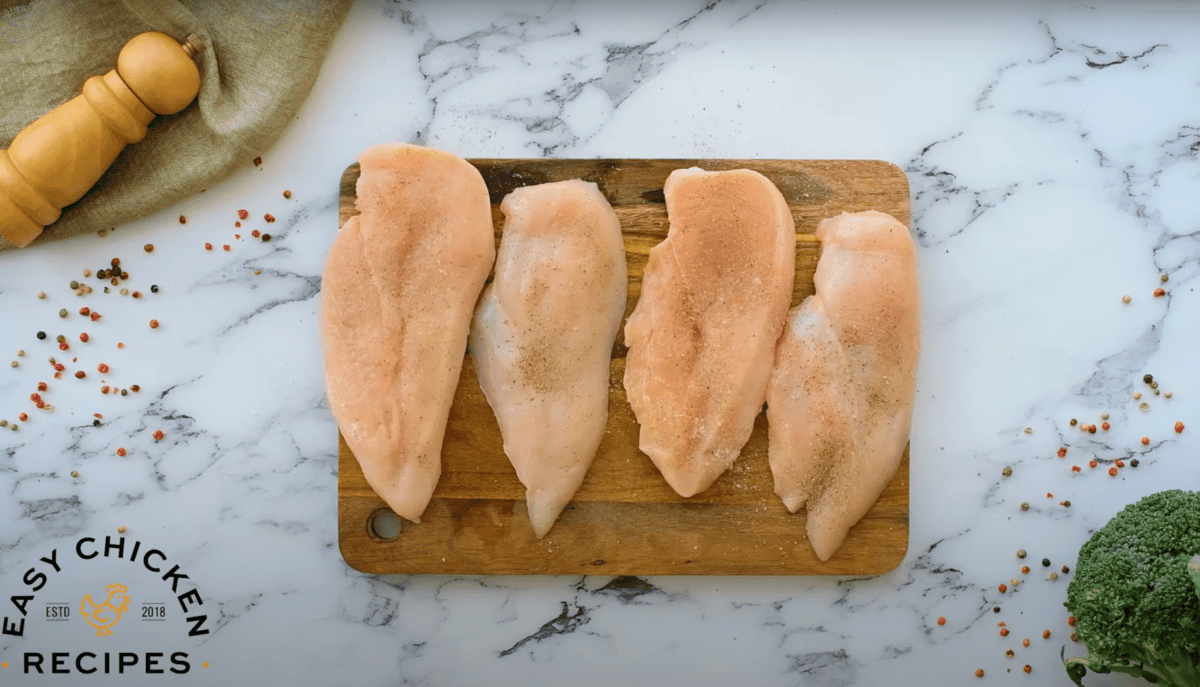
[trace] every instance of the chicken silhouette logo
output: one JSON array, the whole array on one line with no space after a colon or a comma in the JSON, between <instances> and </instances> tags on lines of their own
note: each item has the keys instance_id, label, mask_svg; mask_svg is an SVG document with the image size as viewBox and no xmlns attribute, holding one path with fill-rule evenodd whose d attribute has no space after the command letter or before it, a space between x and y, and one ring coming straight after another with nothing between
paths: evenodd
<instances>
[{"instance_id":1,"label":"chicken silhouette logo","mask_svg":"<svg viewBox=\"0 0 1200 687\"><path fill-rule=\"evenodd\" d=\"M124 612L128 610L129 602L127 586L120 584L110 584L106 589L108 596L104 602L98 603L92 601L90 594L85 596L81 602L80 613L89 624L97 630L97 636L108 636L112 634L112 629L120 620Z\"/></svg>"}]
</instances>

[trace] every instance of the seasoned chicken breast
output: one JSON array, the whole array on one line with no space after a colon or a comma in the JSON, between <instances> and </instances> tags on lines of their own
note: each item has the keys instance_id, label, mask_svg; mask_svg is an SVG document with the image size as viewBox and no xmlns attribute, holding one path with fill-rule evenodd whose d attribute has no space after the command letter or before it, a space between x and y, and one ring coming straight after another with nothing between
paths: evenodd
<instances>
[{"instance_id":1,"label":"seasoned chicken breast","mask_svg":"<svg viewBox=\"0 0 1200 687\"><path fill-rule=\"evenodd\" d=\"M584 479L604 435L607 418L611 353L626 304L627 270L623 238L616 214L594 183L572 180L520 188L505 197L500 206L506 218L493 281L486 289L474 315L470 349L484 393L498 420L506 453L525 487L530 522L538 539L545 536Z\"/></svg>"},{"instance_id":2,"label":"seasoned chicken breast","mask_svg":"<svg viewBox=\"0 0 1200 687\"><path fill-rule=\"evenodd\" d=\"M640 448L652 459L668 483L685 498L705 490L734 463L751 432L764 401L775 350L790 301L795 273L795 225L784 197L766 177L749 170L711 172L689 169L674 171L665 182L664 191L670 225L667 238L651 250L645 270L640 298L624 329L629 350L624 382L631 407L640 425Z\"/></svg>"},{"instance_id":3,"label":"seasoned chicken breast","mask_svg":"<svg viewBox=\"0 0 1200 687\"><path fill-rule=\"evenodd\" d=\"M472 311L494 260L495 248L488 193L480 173L465 160L445 152L408 144L387 144L370 148L360 155L361 175L357 183L357 206L361 214L346 221L330 249L324 271L318 315L327 394L332 413L371 486L399 516L418 522L440 477L442 445L449 411L463 364Z\"/></svg>"},{"instance_id":4,"label":"seasoned chicken breast","mask_svg":"<svg viewBox=\"0 0 1200 687\"><path fill-rule=\"evenodd\" d=\"M825 562L843 543L851 527L865 515L897 471L908 436L912 412L920 334L918 274L914 244L907 228L890 216L874 211L823 219L815 232L822 245L815 276L816 293L791 311L779 346L768 392L769 458L777 493L792 513L807 504L807 531L816 555Z\"/></svg>"}]
</instances>

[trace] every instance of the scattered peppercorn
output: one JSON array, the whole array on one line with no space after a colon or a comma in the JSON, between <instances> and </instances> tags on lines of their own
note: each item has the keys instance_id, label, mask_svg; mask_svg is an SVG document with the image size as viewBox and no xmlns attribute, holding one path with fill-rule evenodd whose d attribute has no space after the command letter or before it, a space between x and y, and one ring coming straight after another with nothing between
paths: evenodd
<instances>
[{"instance_id":1,"label":"scattered peppercorn","mask_svg":"<svg viewBox=\"0 0 1200 687\"><path fill-rule=\"evenodd\" d=\"M998 587L998 589L1001 594L1006 593L1007 589L1007 587L1005 584L1001 583ZM1000 634L1004 635L1008 633L1007 632L1003 632Z\"/></svg>"},{"instance_id":2,"label":"scattered peppercorn","mask_svg":"<svg viewBox=\"0 0 1200 687\"><path fill-rule=\"evenodd\" d=\"M70 473L71 477L75 478L79 477L79 472L74 470L73 469Z\"/></svg>"},{"instance_id":3,"label":"scattered peppercorn","mask_svg":"<svg viewBox=\"0 0 1200 687\"><path fill-rule=\"evenodd\" d=\"M1069 450L1065 447L1058 449L1058 457L1062 458L1066 456Z\"/></svg>"},{"instance_id":4,"label":"scattered peppercorn","mask_svg":"<svg viewBox=\"0 0 1200 687\"><path fill-rule=\"evenodd\" d=\"M264 220L269 223L273 223L275 221L275 217L272 214L268 213L264 215Z\"/></svg>"},{"instance_id":5,"label":"scattered peppercorn","mask_svg":"<svg viewBox=\"0 0 1200 687\"><path fill-rule=\"evenodd\" d=\"M1168 390L1163 393L1163 395L1167 398L1172 398L1173 394L1173 392Z\"/></svg>"},{"instance_id":6,"label":"scattered peppercorn","mask_svg":"<svg viewBox=\"0 0 1200 687\"><path fill-rule=\"evenodd\" d=\"M1070 568L1068 567L1069 566L1063 565L1061 569L1064 574L1066 574L1070 572Z\"/></svg>"},{"instance_id":7,"label":"scattered peppercorn","mask_svg":"<svg viewBox=\"0 0 1200 687\"><path fill-rule=\"evenodd\" d=\"M44 340L47 336L45 332L43 331L38 331L36 335L39 340Z\"/></svg>"},{"instance_id":8,"label":"scattered peppercorn","mask_svg":"<svg viewBox=\"0 0 1200 687\"><path fill-rule=\"evenodd\" d=\"M1091 434L1095 434L1097 430L1097 426L1093 424L1088 426L1088 432Z\"/></svg>"},{"instance_id":9,"label":"scattered peppercorn","mask_svg":"<svg viewBox=\"0 0 1200 687\"><path fill-rule=\"evenodd\" d=\"M1177 421L1174 426L1174 431L1177 433L1181 433L1184 431L1185 427L1184 423L1180 421Z\"/></svg>"},{"instance_id":10,"label":"scattered peppercorn","mask_svg":"<svg viewBox=\"0 0 1200 687\"><path fill-rule=\"evenodd\" d=\"M206 250L212 251L212 246L211 242L206 242L204 245Z\"/></svg>"},{"instance_id":11,"label":"scattered peppercorn","mask_svg":"<svg viewBox=\"0 0 1200 687\"><path fill-rule=\"evenodd\" d=\"M114 277L110 279L110 284L114 286L118 285L120 280L116 277Z\"/></svg>"},{"instance_id":12,"label":"scattered peppercorn","mask_svg":"<svg viewBox=\"0 0 1200 687\"><path fill-rule=\"evenodd\" d=\"M120 258L112 258L110 261L110 265L113 267L117 267L119 266L121 262Z\"/></svg>"},{"instance_id":13,"label":"scattered peppercorn","mask_svg":"<svg viewBox=\"0 0 1200 687\"><path fill-rule=\"evenodd\" d=\"M47 298L47 294L43 291L40 291L37 295L38 298L43 300Z\"/></svg>"},{"instance_id":14,"label":"scattered peppercorn","mask_svg":"<svg viewBox=\"0 0 1200 687\"><path fill-rule=\"evenodd\" d=\"M1130 467L1131 467L1135 468L1139 466L1139 460L1135 458L1130 461Z\"/></svg>"},{"instance_id":15,"label":"scattered peppercorn","mask_svg":"<svg viewBox=\"0 0 1200 687\"><path fill-rule=\"evenodd\" d=\"M103 394L107 394L111 391L111 387L106 385L101 387L101 393Z\"/></svg>"},{"instance_id":16,"label":"scattered peppercorn","mask_svg":"<svg viewBox=\"0 0 1200 687\"><path fill-rule=\"evenodd\" d=\"M1075 626L1077 622L1077 618L1074 616L1069 616L1067 620L1067 625L1073 627Z\"/></svg>"},{"instance_id":17,"label":"scattered peppercorn","mask_svg":"<svg viewBox=\"0 0 1200 687\"><path fill-rule=\"evenodd\" d=\"M1100 416L1102 420L1107 420L1110 418L1110 414L1107 412L1103 412Z\"/></svg>"},{"instance_id":18,"label":"scattered peppercorn","mask_svg":"<svg viewBox=\"0 0 1200 687\"><path fill-rule=\"evenodd\" d=\"M89 335L85 332L81 333L80 333L79 337L82 342L88 342L89 340Z\"/></svg>"},{"instance_id":19,"label":"scattered peppercorn","mask_svg":"<svg viewBox=\"0 0 1200 687\"><path fill-rule=\"evenodd\" d=\"M1064 501L1060 502L1059 506L1060 505L1064 507L1068 507L1068 509L1071 505L1071 503L1068 499Z\"/></svg>"},{"instance_id":20,"label":"scattered peppercorn","mask_svg":"<svg viewBox=\"0 0 1200 687\"><path fill-rule=\"evenodd\" d=\"M1022 511L1026 511L1029 509L1030 505L1028 502L1024 502L1020 504L1020 508Z\"/></svg>"},{"instance_id":21,"label":"scattered peppercorn","mask_svg":"<svg viewBox=\"0 0 1200 687\"><path fill-rule=\"evenodd\" d=\"M253 237L257 238L261 236L261 232L259 230L255 229L251 232L252 237Z\"/></svg>"},{"instance_id":22,"label":"scattered peppercorn","mask_svg":"<svg viewBox=\"0 0 1200 687\"><path fill-rule=\"evenodd\" d=\"M18 419L23 422L27 421L28 417L27 413L22 412L18 414Z\"/></svg>"},{"instance_id":23,"label":"scattered peppercorn","mask_svg":"<svg viewBox=\"0 0 1200 687\"><path fill-rule=\"evenodd\" d=\"M86 377L86 373L84 371L80 370L75 373L75 377L81 379L85 378Z\"/></svg>"},{"instance_id":24,"label":"scattered peppercorn","mask_svg":"<svg viewBox=\"0 0 1200 687\"><path fill-rule=\"evenodd\" d=\"M186 224L186 218L184 215L180 215L179 218L179 223L182 224Z\"/></svg>"},{"instance_id":25,"label":"scattered peppercorn","mask_svg":"<svg viewBox=\"0 0 1200 687\"><path fill-rule=\"evenodd\" d=\"M1153 293L1153 297L1163 297L1165 294L1165 290L1161 288L1157 288Z\"/></svg>"},{"instance_id":26,"label":"scattered peppercorn","mask_svg":"<svg viewBox=\"0 0 1200 687\"><path fill-rule=\"evenodd\" d=\"M38 391L47 391L48 389L48 385L44 382L38 382L37 387Z\"/></svg>"},{"instance_id":27,"label":"scattered peppercorn","mask_svg":"<svg viewBox=\"0 0 1200 687\"><path fill-rule=\"evenodd\" d=\"M128 395L127 394L127 389L122 389L121 391L121 395L124 396Z\"/></svg>"},{"instance_id":28,"label":"scattered peppercorn","mask_svg":"<svg viewBox=\"0 0 1200 687\"><path fill-rule=\"evenodd\" d=\"M240 221L235 221L235 225L234 223L235 228L241 228L242 225Z\"/></svg>"},{"instance_id":29,"label":"scattered peppercorn","mask_svg":"<svg viewBox=\"0 0 1200 687\"><path fill-rule=\"evenodd\" d=\"M262 158L260 156L256 156L252 161L255 167L260 166L262 162Z\"/></svg>"},{"instance_id":30,"label":"scattered peppercorn","mask_svg":"<svg viewBox=\"0 0 1200 687\"><path fill-rule=\"evenodd\" d=\"M116 451L116 455L123 457L127 455L127 450L123 447L119 447Z\"/></svg>"},{"instance_id":31,"label":"scattered peppercorn","mask_svg":"<svg viewBox=\"0 0 1200 687\"><path fill-rule=\"evenodd\" d=\"M1006 477L1011 476L1012 474L1012 468L1008 466L1007 466L1002 469L1002 475Z\"/></svg>"},{"instance_id":32,"label":"scattered peppercorn","mask_svg":"<svg viewBox=\"0 0 1200 687\"><path fill-rule=\"evenodd\" d=\"M1141 397L1141 393L1139 392L1135 392L1132 396L1134 400L1139 400Z\"/></svg>"},{"instance_id":33,"label":"scattered peppercorn","mask_svg":"<svg viewBox=\"0 0 1200 687\"><path fill-rule=\"evenodd\" d=\"M1114 462L1115 466L1119 468L1125 467L1125 464L1123 460L1117 459Z\"/></svg>"},{"instance_id":34,"label":"scattered peppercorn","mask_svg":"<svg viewBox=\"0 0 1200 687\"><path fill-rule=\"evenodd\" d=\"M1021 571L1023 574L1027 574L1031 571L1030 570L1029 566L1022 566Z\"/></svg>"},{"instance_id":35,"label":"scattered peppercorn","mask_svg":"<svg viewBox=\"0 0 1200 687\"><path fill-rule=\"evenodd\" d=\"M1078 634L1074 632L1072 632L1070 636L1071 641L1073 642L1077 642L1079 641Z\"/></svg>"},{"instance_id":36,"label":"scattered peppercorn","mask_svg":"<svg viewBox=\"0 0 1200 687\"><path fill-rule=\"evenodd\" d=\"M149 323L150 328L155 329L159 327L159 323L157 319L152 319Z\"/></svg>"},{"instance_id":37,"label":"scattered peppercorn","mask_svg":"<svg viewBox=\"0 0 1200 687\"><path fill-rule=\"evenodd\" d=\"M1143 380L1144 383L1149 384L1153 381L1153 375L1148 373L1144 375Z\"/></svg>"},{"instance_id":38,"label":"scattered peppercorn","mask_svg":"<svg viewBox=\"0 0 1200 687\"><path fill-rule=\"evenodd\" d=\"M157 441L163 439L165 435L164 434L161 430L156 430L153 434L153 438Z\"/></svg>"},{"instance_id":39,"label":"scattered peppercorn","mask_svg":"<svg viewBox=\"0 0 1200 687\"><path fill-rule=\"evenodd\" d=\"M1015 652L1011 649L1007 649L1009 650L1006 650L1005 654L1007 658L1012 658L1015 656Z\"/></svg>"},{"instance_id":40,"label":"scattered peppercorn","mask_svg":"<svg viewBox=\"0 0 1200 687\"><path fill-rule=\"evenodd\" d=\"M946 621L945 617L939 617L937 620L937 624L940 625L945 625Z\"/></svg>"},{"instance_id":41,"label":"scattered peppercorn","mask_svg":"<svg viewBox=\"0 0 1200 687\"><path fill-rule=\"evenodd\" d=\"M97 321L100 319L101 315L97 312L92 312L89 318L93 321Z\"/></svg>"},{"instance_id":42,"label":"scattered peppercorn","mask_svg":"<svg viewBox=\"0 0 1200 687\"><path fill-rule=\"evenodd\" d=\"M1025 550L1023 549L1019 549L1016 554L1018 558L1023 559L1025 558L1027 554Z\"/></svg>"},{"instance_id":43,"label":"scattered peppercorn","mask_svg":"<svg viewBox=\"0 0 1200 687\"><path fill-rule=\"evenodd\" d=\"M1074 418L1070 420L1070 426L1076 426L1078 423L1077 419L1074 419Z\"/></svg>"},{"instance_id":44,"label":"scattered peppercorn","mask_svg":"<svg viewBox=\"0 0 1200 687\"><path fill-rule=\"evenodd\" d=\"M239 209L237 212L238 217L243 220L247 219L249 215L248 211L244 209Z\"/></svg>"},{"instance_id":45,"label":"scattered peppercorn","mask_svg":"<svg viewBox=\"0 0 1200 687\"><path fill-rule=\"evenodd\" d=\"M1106 422L1103 422L1101 426L1102 430L1108 431L1111 427L1110 423Z\"/></svg>"},{"instance_id":46,"label":"scattered peppercorn","mask_svg":"<svg viewBox=\"0 0 1200 687\"><path fill-rule=\"evenodd\" d=\"M1109 468L1108 473L1111 476L1116 476L1118 473L1118 468L1114 466L1114 467Z\"/></svg>"},{"instance_id":47,"label":"scattered peppercorn","mask_svg":"<svg viewBox=\"0 0 1200 687\"><path fill-rule=\"evenodd\" d=\"M1028 434L1032 434L1033 433L1033 429L1031 427L1027 427L1024 429L1024 433Z\"/></svg>"},{"instance_id":48,"label":"scattered peppercorn","mask_svg":"<svg viewBox=\"0 0 1200 687\"><path fill-rule=\"evenodd\" d=\"M153 252L154 248L153 244L145 244L144 247L144 251L147 253Z\"/></svg>"},{"instance_id":49,"label":"scattered peppercorn","mask_svg":"<svg viewBox=\"0 0 1200 687\"><path fill-rule=\"evenodd\" d=\"M69 345L68 343L64 341L59 343L59 349L62 350L69 350Z\"/></svg>"},{"instance_id":50,"label":"scattered peppercorn","mask_svg":"<svg viewBox=\"0 0 1200 687\"><path fill-rule=\"evenodd\" d=\"M142 296L142 295L140 291L135 291L131 294L133 298L138 298L139 300Z\"/></svg>"},{"instance_id":51,"label":"scattered peppercorn","mask_svg":"<svg viewBox=\"0 0 1200 687\"><path fill-rule=\"evenodd\" d=\"M1144 445L1149 445L1150 441L1149 437L1142 437L1140 442Z\"/></svg>"},{"instance_id":52,"label":"scattered peppercorn","mask_svg":"<svg viewBox=\"0 0 1200 687\"><path fill-rule=\"evenodd\" d=\"M1022 641L1022 645L1025 647L1029 647L1031 643L1029 639L1025 637Z\"/></svg>"},{"instance_id":53,"label":"scattered peppercorn","mask_svg":"<svg viewBox=\"0 0 1200 687\"><path fill-rule=\"evenodd\" d=\"M68 317L68 311L64 308L65 309L60 309L59 314L60 318L64 318Z\"/></svg>"},{"instance_id":54,"label":"scattered peppercorn","mask_svg":"<svg viewBox=\"0 0 1200 687\"><path fill-rule=\"evenodd\" d=\"M223 245L223 249L225 252L229 252L231 248L229 244L225 244Z\"/></svg>"},{"instance_id":55,"label":"scattered peppercorn","mask_svg":"<svg viewBox=\"0 0 1200 687\"><path fill-rule=\"evenodd\" d=\"M974 674L978 678L982 678L984 675L984 670L981 668L977 668Z\"/></svg>"},{"instance_id":56,"label":"scattered peppercorn","mask_svg":"<svg viewBox=\"0 0 1200 687\"><path fill-rule=\"evenodd\" d=\"M1001 609L1000 608L999 606L994 606L993 608L993 612L995 613L999 613Z\"/></svg>"},{"instance_id":57,"label":"scattered peppercorn","mask_svg":"<svg viewBox=\"0 0 1200 687\"><path fill-rule=\"evenodd\" d=\"M1081 472L1081 470L1080 466L1076 465L1075 465L1071 467L1072 472Z\"/></svg>"},{"instance_id":58,"label":"scattered peppercorn","mask_svg":"<svg viewBox=\"0 0 1200 687\"><path fill-rule=\"evenodd\" d=\"M283 197L286 199L290 199L292 194L291 194L290 190L284 190L283 193Z\"/></svg>"},{"instance_id":59,"label":"scattered peppercorn","mask_svg":"<svg viewBox=\"0 0 1200 687\"><path fill-rule=\"evenodd\" d=\"M125 533L128 529L124 526L118 526L117 528L117 532L120 533Z\"/></svg>"},{"instance_id":60,"label":"scattered peppercorn","mask_svg":"<svg viewBox=\"0 0 1200 687\"><path fill-rule=\"evenodd\" d=\"M1049 573L1049 580L1054 581L1058 579L1058 574L1054 572Z\"/></svg>"},{"instance_id":61,"label":"scattered peppercorn","mask_svg":"<svg viewBox=\"0 0 1200 687\"><path fill-rule=\"evenodd\" d=\"M97 368L100 373L104 374L108 373L110 369L108 365L104 363L100 363Z\"/></svg>"},{"instance_id":62,"label":"scattered peppercorn","mask_svg":"<svg viewBox=\"0 0 1200 687\"><path fill-rule=\"evenodd\" d=\"M1006 628L1001 628L999 631L1000 636L1004 637L1008 636L1009 632L1010 631Z\"/></svg>"},{"instance_id":63,"label":"scattered peppercorn","mask_svg":"<svg viewBox=\"0 0 1200 687\"><path fill-rule=\"evenodd\" d=\"M96 419L97 420L93 420L93 425L94 427L98 427L101 425L100 420Z\"/></svg>"},{"instance_id":64,"label":"scattered peppercorn","mask_svg":"<svg viewBox=\"0 0 1200 687\"><path fill-rule=\"evenodd\" d=\"M272 239L270 234L267 234L263 233L261 239L264 242L268 242Z\"/></svg>"},{"instance_id":65,"label":"scattered peppercorn","mask_svg":"<svg viewBox=\"0 0 1200 687\"><path fill-rule=\"evenodd\" d=\"M1033 668L1029 665L1027 664L1023 666L1023 671L1027 673L1031 673Z\"/></svg>"},{"instance_id":66,"label":"scattered peppercorn","mask_svg":"<svg viewBox=\"0 0 1200 687\"><path fill-rule=\"evenodd\" d=\"M140 386L136 384L129 386L129 390L136 392L140 391Z\"/></svg>"},{"instance_id":67,"label":"scattered peppercorn","mask_svg":"<svg viewBox=\"0 0 1200 687\"><path fill-rule=\"evenodd\" d=\"M154 293L158 293L158 286L156 285L152 285L151 288L151 292Z\"/></svg>"}]
</instances>

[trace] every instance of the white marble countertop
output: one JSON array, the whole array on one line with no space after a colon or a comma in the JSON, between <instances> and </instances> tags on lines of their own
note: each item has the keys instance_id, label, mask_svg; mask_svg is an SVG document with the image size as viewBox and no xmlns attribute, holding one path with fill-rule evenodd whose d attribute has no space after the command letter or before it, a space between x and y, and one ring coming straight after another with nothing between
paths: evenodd
<instances>
[{"instance_id":1,"label":"white marble countertop","mask_svg":"<svg viewBox=\"0 0 1200 687\"><path fill-rule=\"evenodd\" d=\"M620 2L360 2L342 28L310 98L280 143L228 181L153 217L98 235L0 253L0 416L20 429L0 431L0 615L15 624L21 617L10 597L32 593L22 638L0 633L0 684L47 684L57 677L23 674L24 654L66 652L65 670L101 666L84 684L392 685L397 684L688 684L823 685L972 684L978 667L990 682L1068 686L1059 654L1077 655L1062 605L1080 544L1122 506L1156 490L1197 484L1196 435L1171 429L1178 420L1200 432L1200 301L1200 134L1195 5L944 7L936 3ZM314 321L324 255L336 231L338 176L363 147L394 140L424 143L468 157L687 157L878 158L907 171L921 261L924 339L912 447L910 551L896 571L871 578L379 577L346 567L337 545L335 426L325 401ZM150 546L188 579L152 581L135 603L165 602L167 621L126 623L118 636L100 638L78 617L57 624L44 616L49 605L103 597L108 584L137 579ZM120 257L138 301L81 276ZM148 652L186 656L187 674L145 675ZM54 411L37 410L28 397L41 380ZM1112 429L1089 435L1068 423L1100 424L1105 411ZM1141 378L1148 372L1174 397L1155 396ZM133 652L139 663L118 674L118 652ZM251 212L238 240L233 225L239 207ZM127 550L103 549L122 527ZM62 380L52 379L51 354L67 365ZM94 293L77 298L71 280L94 285ZM104 315L95 323L76 312L83 305ZM100 394L101 382L139 392ZM248 237L252 228L272 233L269 244Z\"/></svg>"}]
</instances>

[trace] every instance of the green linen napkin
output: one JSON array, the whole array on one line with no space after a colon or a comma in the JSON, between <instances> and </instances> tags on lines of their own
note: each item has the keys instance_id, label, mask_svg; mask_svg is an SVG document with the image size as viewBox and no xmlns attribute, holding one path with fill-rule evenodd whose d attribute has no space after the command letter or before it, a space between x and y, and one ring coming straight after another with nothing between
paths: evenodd
<instances>
[{"instance_id":1,"label":"green linen napkin","mask_svg":"<svg viewBox=\"0 0 1200 687\"><path fill-rule=\"evenodd\" d=\"M30 245L113 227L139 218L200 192L258 157L280 137L308 95L333 38L349 8L349 0L36 0L16 3L0 1L0 148L5 148L22 128L78 94L85 80L113 69L122 46L132 37L145 31L160 31L183 41L190 33L199 36L205 48L195 57L202 77L198 99L179 114L156 117L143 141L128 146L81 201L72 205ZM14 246L0 237L0 251Z\"/></svg>"}]
</instances>

